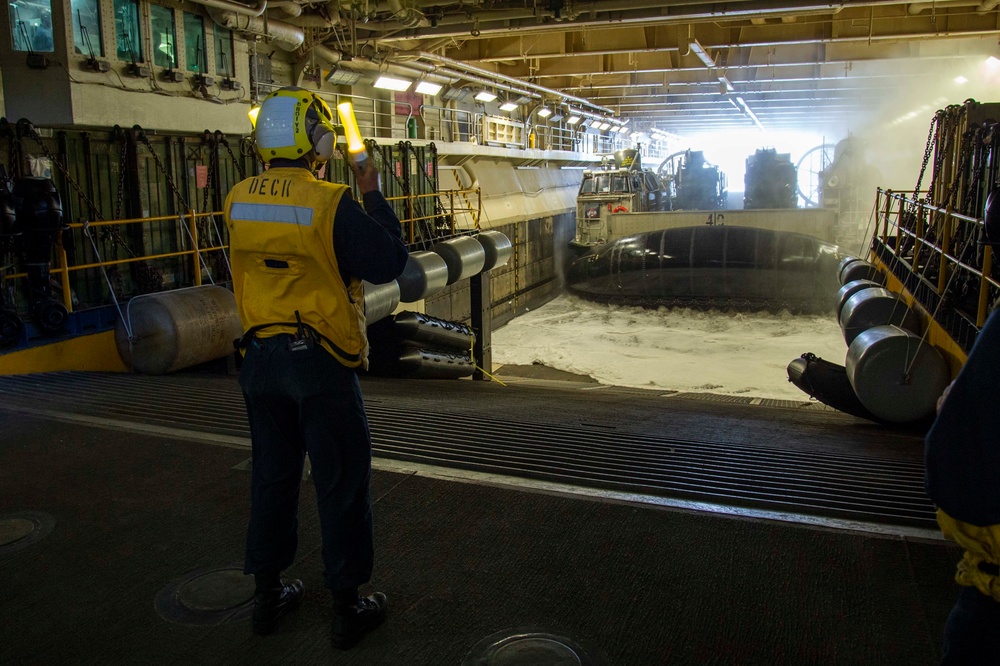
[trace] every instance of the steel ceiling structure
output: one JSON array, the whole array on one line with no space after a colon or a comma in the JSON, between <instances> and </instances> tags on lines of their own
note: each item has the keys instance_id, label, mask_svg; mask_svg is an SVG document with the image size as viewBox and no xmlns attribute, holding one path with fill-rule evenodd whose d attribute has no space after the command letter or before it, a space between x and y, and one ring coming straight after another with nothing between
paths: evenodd
<instances>
[{"instance_id":1,"label":"steel ceiling structure","mask_svg":"<svg viewBox=\"0 0 1000 666\"><path fill-rule=\"evenodd\" d=\"M538 104L562 103L632 121L632 126L684 133L754 127L830 132L906 113L903 101L926 97L928 103L961 103L969 94L939 87L965 72L974 72L989 55L1000 57L1000 0L909 3L892 0L825 2L805 0L707 2L688 0L653 2L643 0L366 0L345 0L322 5L331 24L322 46L388 66L410 67L427 75L443 72L531 92Z\"/></svg>"}]
</instances>

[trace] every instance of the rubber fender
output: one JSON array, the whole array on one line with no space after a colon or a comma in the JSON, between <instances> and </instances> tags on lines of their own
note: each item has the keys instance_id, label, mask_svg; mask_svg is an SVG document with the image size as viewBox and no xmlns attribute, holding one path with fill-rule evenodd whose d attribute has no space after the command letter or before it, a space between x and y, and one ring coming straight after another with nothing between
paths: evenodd
<instances>
[{"instance_id":1,"label":"rubber fender","mask_svg":"<svg viewBox=\"0 0 1000 666\"><path fill-rule=\"evenodd\" d=\"M449 285L468 278L481 272L485 263L486 255L483 247L473 236L460 236L436 243L431 249L443 258L448 268L448 281Z\"/></svg>"},{"instance_id":2,"label":"rubber fender","mask_svg":"<svg viewBox=\"0 0 1000 666\"><path fill-rule=\"evenodd\" d=\"M512 254L512 244L509 238L504 234L498 231L492 230L482 232L475 237L483 247L485 254L485 262L482 270L485 271L505 265L509 260Z\"/></svg>"},{"instance_id":3,"label":"rubber fender","mask_svg":"<svg viewBox=\"0 0 1000 666\"><path fill-rule=\"evenodd\" d=\"M363 280L364 290L364 307L366 324L373 323L391 315L400 302L400 289L398 284L395 280L391 282L375 285Z\"/></svg>"},{"instance_id":4,"label":"rubber fender","mask_svg":"<svg viewBox=\"0 0 1000 666\"><path fill-rule=\"evenodd\" d=\"M859 399L868 410L885 421L896 423L909 423L933 417L938 399L950 382L950 373L947 363L938 351L912 332L893 326L874 326L858 335L850 345L846 360L847 375Z\"/></svg>"},{"instance_id":5,"label":"rubber fender","mask_svg":"<svg viewBox=\"0 0 1000 666\"><path fill-rule=\"evenodd\" d=\"M449 321L433 317L426 314L409 311L405 311L396 314L393 320L394 331L400 340L414 342L428 347L461 351L467 351L471 349L474 341L474 334L470 327L462 323Z\"/></svg>"},{"instance_id":6,"label":"rubber fender","mask_svg":"<svg viewBox=\"0 0 1000 666\"><path fill-rule=\"evenodd\" d=\"M400 301L406 303L417 302L439 292L448 285L448 265L440 255L429 251L418 251L410 254L407 261L403 273L396 278L400 291Z\"/></svg>"},{"instance_id":7,"label":"rubber fender","mask_svg":"<svg viewBox=\"0 0 1000 666\"><path fill-rule=\"evenodd\" d=\"M811 353L806 353L790 362L787 368L788 380L811 397L827 405L845 413L877 422L882 422L864 406L856 394L847 375L846 368L818 357Z\"/></svg>"},{"instance_id":8,"label":"rubber fender","mask_svg":"<svg viewBox=\"0 0 1000 666\"><path fill-rule=\"evenodd\" d=\"M835 307L834 311L839 320L840 313L844 305L849 298L859 291L866 288L880 287L882 285L870 280L856 280L844 284L839 290L835 299Z\"/></svg>"},{"instance_id":9,"label":"rubber fender","mask_svg":"<svg viewBox=\"0 0 1000 666\"><path fill-rule=\"evenodd\" d=\"M880 287L873 287L859 290L845 301L839 314L839 322L844 334L846 343L850 345L861 333L876 326L894 325L918 334L921 332L921 320L899 295Z\"/></svg>"},{"instance_id":10,"label":"rubber fender","mask_svg":"<svg viewBox=\"0 0 1000 666\"><path fill-rule=\"evenodd\" d=\"M840 277L846 267L852 263L861 260L855 256L847 256L839 262L836 271L837 278L840 280Z\"/></svg>"},{"instance_id":11,"label":"rubber fender","mask_svg":"<svg viewBox=\"0 0 1000 666\"><path fill-rule=\"evenodd\" d=\"M5 347L13 345L19 341L24 328L23 322L15 311L7 308L0 308L0 347Z\"/></svg>"},{"instance_id":12,"label":"rubber fender","mask_svg":"<svg viewBox=\"0 0 1000 666\"><path fill-rule=\"evenodd\" d=\"M859 260L846 265L840 273L840 281L842 285L858 280L870 280L876 282L881 286L884 285L885 278L875 265L863 260Z\"/></svg>"},{"instance_id":13,"label":"rubber fender","mask_svg":"<svg viewBox=\"0 0 1000 666\"><path fill-rule=\"evenodd\" d=\"M122 361L136 373L155 375L164 374L223 357L233 353L233 340L240 337L243 331L233 293L221 286L207 285L141 295L131 299L125 309L129 329L120 317L115 328L115 342Z\"/></svg>"}]
</instances>

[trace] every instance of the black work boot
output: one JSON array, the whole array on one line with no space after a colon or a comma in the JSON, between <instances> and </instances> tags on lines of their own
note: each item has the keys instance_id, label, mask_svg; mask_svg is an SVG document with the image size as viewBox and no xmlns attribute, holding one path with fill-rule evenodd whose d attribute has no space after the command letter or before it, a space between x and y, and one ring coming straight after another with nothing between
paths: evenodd
<instances>
[{"instance_id":1,"label":"black work boot","mask_svg":"<svg viewBox=\"0 0 1000 666\"><path fill-rule=\"evenodd\" d=\"M360 641L366 633L378 627L384 621L388 607L387 596L379 591L367 597L359 597L355 589L334 594L334 605L331 632L331 642L333 647L344 650L350 649Z\"/></svg>"},{"instance_id":2,"label":"black work boot","mask_svg":"<svg viewBox=\"0 0 1000 666\"><path fill-rule=\"evenodd\" d=\"M303 595L304 587L302 582L297 579L286 581L280 581L272 587L261 587L259 583L257 590L254 595L254 602L252 618L252 625L253 633L259 635L266 635L272 633L285 616L299 606Z\"/></svg>"}]
</instances>

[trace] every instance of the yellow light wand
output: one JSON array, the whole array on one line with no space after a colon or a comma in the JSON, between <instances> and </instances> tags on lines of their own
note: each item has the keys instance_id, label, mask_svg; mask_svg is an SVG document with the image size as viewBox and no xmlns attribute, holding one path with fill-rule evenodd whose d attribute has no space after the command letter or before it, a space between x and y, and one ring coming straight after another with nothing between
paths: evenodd
<instances>
[{"instance_id":1,"label":"yellow light wand","mask_svg":"<svg viewBox=\"0 0 1000 666\"><path fill-rule=\"evenodd\" d=\"M352 160L358 165L362 165L367 158L366 148L362 138L360 132L351 102L345 102L337 105L338 112L341 122L344 127L347 143L347 148Z\"/></svg>"}]
</instances>

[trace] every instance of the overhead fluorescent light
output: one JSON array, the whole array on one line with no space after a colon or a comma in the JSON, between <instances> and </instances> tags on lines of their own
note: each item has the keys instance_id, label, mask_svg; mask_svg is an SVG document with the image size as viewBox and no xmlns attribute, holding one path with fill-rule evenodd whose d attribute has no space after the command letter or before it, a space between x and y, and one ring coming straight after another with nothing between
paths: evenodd
<instances>
[{"instance_id":1,"label":"overhead fluorescent light","mask_svg":"<svg viewBox=\"0 0 1000 666\"><path fill-rule=\"evenodd\" d=\"M507 101L500 105L500 110L509 112L517 109L518 105L511 101Z\"/></svg>"},{"instance_id":2,"label":"overhead fluorescent light","mask_svg":"<svg viewBox=\"0 0 1000 666\"><path fill-rule=\"evenodd\" d=\"M412 81L386 76L382 75L373 84L375 88L386 89L396 91L405 91L412 85Z\"/></svg>"},{"instance_id":3,"label":"overhead fluorescent light","mask_svg":"<svg viewBox=\"0 0 1000 666\"><path fill-rule=\"evenodd\" d=\"M716 68L716 64L714 60L697 40L692 40L689 45L690 52L695 54L708 68Z\"/></svg>"},{"instance_id":4,"label":"overhead fluorescent light","mask_svg":"<svg viewBox=\"0 0 1000 666\"><path fill-rule=\"evenodd\" d=\"M580 126L583 128L589 127L591 123L590 122L589 120L585 119L580 122Z\"/></svg>"},{"instance_id":5,"label":"overhead fluorescent light","mask_svg":"<svg viewBox=\"0 0 1000 666\"><path fill-rule=\"evenodd\" d=\"M576 115L572 115L565 121L570 125L574 125L578 123L582 119L578 116Z\"/></svg>"},{"instance_id":6,"label":"overhead fluorescent light","mask_svg":"<svg viewBox=\"0 0 1000 666\"><path fill-rule=\"evenodd\" d=\"M628 129L626 126L621 126L618 130L619 133L624 133L629 130Z\"/></svg>"},{"instance_id":7,"label":"overhead fluorescent light","mask_svg":"<svg viewBox=\"0 0 1000 666\"><path fill-rule=\"evenodd\" d=\"M558 121L562 120L565 116L561 112L557 111L554 115L551 116L551 120L554 121Z\"/></svg>"},{"instance_id":8,"label":"overhead fluorescent light","mask_svg":"<svg viewBox=\"0 0 1000 666\"><path fill-rule=\"evenodd\" d=\"M443 86L429 81L419 81L415 90L417 93L434 96L440 92Z\"/></svg>"},{"instance_id":9,"label":"overhead fluorescent light","mask_svg":"<svg viewBox=\"0 0 1000 666\"><path fill-rule=\"evenodd\" d=\"M968 79L965 77L960 75L955 78L954 81L957 84L964 84L968 82Z\"/></svg>"},{"instance_id":10,"label":"overhead fluorescent light","mask_svg":"<svg viewBox=\"0 0 1000 666\"><path fill-rule=\"evenodd\" d=\"M723 75L718 77L718 81L721 83L723 93L727 92L731 92L735 90L733 84L729 81L727 77Z\"/></svg>"},{"instance_id":11,"label":"overhead fluorescent light","mask_svg":"<svg viewBox=\"0 0 1000 666\"><path fill-rule=\"evenodd\" d=\"M512 101L518 105L521 106L528 104L533 100L530 96L522 95Z\"/></svg>"},{"instance_id":12,"label":"overhead fluorescent light","mask_svg":"<svg viewBox=\"0 0 1000 666\"><path fill-rule=\"evenodd\" d=\"M537 115L543 118L550 116L553 112L548 108L543 106L537 110Z\"/></svg>"},{"instance_id":13,"label":"overhead fluorescent light","mask_svg":"<svg viewBox=\"0 0 1000 666\"><path fill-rule=\"evenodd\" d=\"M606 122L602 122L599 126L598 129L604 131L602 130L606 130L610 127L610 123Z\"/></svg>"},{"instance_id":14,"label":"overhead fluorescent light","mask_svg":"<svg viewBox=\"0 0 1000 666\"><path fill-rule=\"evenodd\" d=\"M476 93L474 98L478 101L485 102L491 102L497 99L497 95L490 91L484 89Z\"/></svg>"},{"instance_id":15,"label":"overhead fluorescent light","mask_svg":"<svg viewBox=\"0 0 1000 666\"><path fill-rule=\"evenodd\" d=\"M330 71L326 78L327 82L333 85L355 85L360 81L363 75L361 73L341 68L337 68Z\"/></svg>"}]
</instances>

